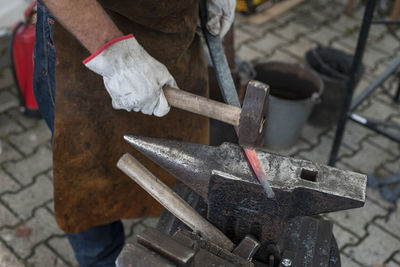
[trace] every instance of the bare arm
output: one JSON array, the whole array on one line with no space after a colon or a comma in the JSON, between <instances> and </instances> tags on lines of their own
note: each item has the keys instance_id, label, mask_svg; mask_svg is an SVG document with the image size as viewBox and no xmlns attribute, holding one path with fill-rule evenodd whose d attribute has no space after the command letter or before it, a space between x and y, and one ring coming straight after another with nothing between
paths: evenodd
<instances>
[{"instance_id":1,"label":"bare arm","mask_svg":"<svg viewBox=\"0 0 400 267\"><path fill-rule=\"evenodd\" d=\"M42 0L45 4L61 24L68 30L92 53L96 51L107 42L123 35L108 15L96 0Z\"/></svg>"}]
</instances>

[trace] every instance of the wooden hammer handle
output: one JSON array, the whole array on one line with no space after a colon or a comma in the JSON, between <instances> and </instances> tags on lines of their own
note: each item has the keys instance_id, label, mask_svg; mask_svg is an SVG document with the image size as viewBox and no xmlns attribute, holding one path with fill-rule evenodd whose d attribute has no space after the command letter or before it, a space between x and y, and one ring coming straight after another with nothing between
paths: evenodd
<instances>
[{"instance_id":1,"label":"wooden hammer handle","mask_svg":"<svg viewBox=\"0 0 400 267\"><path fill-rule=\"evenodd\" d=\"M174 88L169 87L165 87L163 90L169 104L174 107L204 116L224 122L235 126L239 126L240 115L241 113L241 108L216 101L181 90Z\"/></svg>"},{"instance_id":2,"label":"wooden hammer handle","mask_svg":"<svg viewBox=\"0 0 400 267\"><path fill-rule=\"evenodd\" d=\"M128 153L125 153L120 159L117 164L120 169L133 180L137 183L170 212L183 222L195 232L200 234L204 238L225 249L232 252L234 245L231 240L226 237L223 233L204 218L198 213L186 202L154 175L132 156Z\"/></svg>"}]
</instances>

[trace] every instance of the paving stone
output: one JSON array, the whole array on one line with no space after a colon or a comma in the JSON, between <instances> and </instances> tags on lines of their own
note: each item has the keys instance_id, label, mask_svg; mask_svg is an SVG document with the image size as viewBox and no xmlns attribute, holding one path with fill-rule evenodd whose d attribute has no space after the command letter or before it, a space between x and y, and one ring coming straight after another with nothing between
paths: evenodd
<instances>
[{"instance_id":1,"label":"paving stone","mask_svg":"<svg viewBox=\"0 0 400 267\"><path fill-rule=\"evenodd\" d=\"M45 266L60 267L69 266L63 262L56 254L47 247L45 245L41 244L36 248L33 256L28 259L28 264L33 267L40 267Z\"/></svg>"},{"instance_id":2,"label":"paving stone","mask_svg":"<svg viewBox=\"0 0 400 267\"><path fill-rule=\"evenodd\" d=\"M323 164L327 164L329 157L332 145L333 139L326 137L322 137L320 143L315 147L312 150L300 152L299 155L306 159L311 161L316 162ZM339 153L339 157L346 155L351 155L351 151L346 148L347 147L341 146Z\"/></svg>"},{"instance_id":3,"label":"paving stone","mask_svg":"<svg viewBox=\"0 0 400 267\"><path fill-rule=\"evenodd\" d=\"M303 129L301 133L301 137L308 142L314 145L318 143L319 141L319 137L327 130L325 129L327 128L314 126L310 124L306 124Z\"/></svg>"},{"instance_id":4,"label":"paving stone","mask_svg":"<svg viewBox=\"0 0 400 267\"><path fill-rule=\"evenodd\" d=\"M340 255L341 261L341 266L344 267L357 267L361 266L361 265L355 262L350 258L345 255L346 254L341 253Z\"/></svg>"},{"instance_id":5,"label":"paving stone","mask_svg":"<svg viewBox=\"0 0 400 267\"><path fill-rule=\"evenodd\" d=\"M367 192L366 194L368 199L378 205L385 209L394 209L394 205L391 203L382 198L381 194L380 194L379 190L370 188L371 187L367 187Z\"/></svg>"},{"instance_id":6,"label":"paving stone","mask_svg":"<svg viewBox=\"0 0 400 267\"><path fill-rule=\"evenodd\" d=\"M136 235L144 231L146 228L145 226L139 223L140 224L136 224L134 227L132 235L126 238L125 243L135 243L137 239Z\"/></svg>"},{"instance_id":7,"label":"paving stone","mask_svg":"<svg viewBox=\"0 0 400 267\"><path fill-rule=\"evenodd\" d=\"M361 150L352 156L348 158L343 158L343 162L349 165L354 167L358 172L367 173L373 173L378 166L390 160L393 156L385 152L379 148L370 144L366 142L363 142Z\"/></svg>"},{"instance_id":8,"label":"paving stone","mask_svg":"<svg viewBox=\"0 0 400 267\"><path fill-rule=\"evenodd\" d=\"M9 117L3 114L0 114L0 137L5 136L10 134L15 133L21 132L22 128L20 125L19 125Z\"/></svg>"},{"instance_id":9,"label":"paving stone","mask_svg":"<svg viewBox=\"0 0 400 267\"><path fill-rule=\"evenodd\" d=\"M37 152L26 158L17 162L8 164L6 166L6 171L11 174L20 182L24 185L26 185L32 182L34 176L51 168L52 164L52 154L50 150L46 148L41 147Z\"/></svg>"},{"instance_id":10,"label":"paving stone","mask_svg":"<svg viewBox=\"0 0 400 267\"><path fill-rule=\"evenodd\" d=\"M284 46L284 48L285 50L290 52L293 55L301 59L303 59L305 55L306 52L316 47L318 45L314 42L304 38L300 38L300 39L292 44Z\"/></svg>"},{"instance_id":11,"label":"paving stone","mask_svg":"<svg viewBox=\"0 0 400 267\"><path fill-rule=\"evenodd\" d=\"M4 225L11 226L12 226L18 223L19 222L18 218L13 215L9 210L0 203L0 220L1 224L0 226L6 226Z\"/></svg>"},{"instance_id":12,"label":"paving stone","mask_svg":"<svg viewBox=\"0 0 400 267\"><path fill-rule=\"evenodd\" d=\"M390 54L379 51L379 50L367 48L364 53L363 58L363 63L367 65L372 68L376 68L376 67L380 61L384 61L386 58L390 57Z\"/></svg>"},{"instance_id":13,"label":"paving stone","mask_svg":"<svg viewBox=\"0 0 400 267\"><path fill-rule=\"evenodd\" d=\"M255 38L264 37L268 32L270 30L277 27L280 24L275 21L269 21L268 23L261 25L254 26L254 25L246 23L239 26L240 29L250 34Z\"/></svg>"},{"instance_id":14,"label":"paving stone","mask_svg":"<svg viewBox=\"0 0 400 267\"><path fill-rule=\"evenodd\" d=\"M349 48L348 46L344 45L338 41L340 41L340 39L334 39L330 45L331 48L337 49L352 55L353 53L354 55L354 49Z\"/></svg>"},{"instance_id":15,"label":"paving stone","mask_svg":"<svg viewBox=\"0 0 400 267\"><path fill-rule=\"evenodd\" d=\"M247 41L254 38L253 35L250 34L243 30L239 28L235 28L234 33L234 44L235 48L239 48L241 44L242 44Z\"/></svg>"},{"instance_id":16,"label":"paving stone","mask_svg":"<svg viewBox=\"0 0 400 267\"><path fill-rule=\"evenodd\" d=\"M0 267L22 267L25 265L19 260L18 260L12 252L0 242Z\"/></svg>"},{"instance_id":17,"label":"paving stone","mask_svg":"<svg viewBox=\"0 0 400 267\"><path fill-rule=\"evenodd\" d=\"M334 236L338 244L339 250L343 248L345 245L352 244L356 244L359 240L359 238L353 234L348 231L345 230L336 224L334 224L333 231Z\"/></svg>"},{"instance_id":18,"label":"paving stone","mask_svg":"<svg viewBox=\"0 0 400 267\"><path fill-rule=\"evenodd\" d=\"M122 221L124 229L124 233L126 237L130 237L133 233L133 229L134 225L138 224L139 223L144 219L142 218L139 218L135 219L123 219Z\"/></svg>"},{"instance_id":19,"label":"paving stone","mask_svg":"<svg viewBox=\"0 0 400 267\"><path fill-rule=\"evenodd\" d=\"M32 249L34 246L40 242L42 242L51 236L56 235L62 235L63 233L57 226L53 215L49 213L46 209L40 208L35 212L35 216L21 226L20 226L15 229L4 229L0 231L0 238L4 240L14 251L19 257L24 258L28 256L33 252Z\"/></svg>"},{"instance_id":20,"label":"paving stone","mask_svg":"<svg viewBox=\"0 0 400 267\"><path fill-rule=\"evenodd\" d=\"M299 25L301 25L311 30L311 31L315 30L323 23L328 20L328 17L323 14L319 14L319 13L313 11L312 8L307 8L306 6L306 10L302 10L298 12L297 12L296 16L295 16L289 20L289 23L295 23Z\"/></svg>"},{"instance_id":21,"label":"paving stone","mask_svg":"<svg viewBox=\"0 0 400 267\"><path fill-rule=\"evenodd\" d=\"M0 112L3 112L11 108L16 107L19 105L19 102L17 98L9 92L7 91L3 91L1 92L0 93Z\"/></svg>"},{"instance_id":22,"label":"paving stone","mask_svg":"<svg viewBox=\"0 0 400 267\"><path fill-rule=\"evenodd\" d=\"M349 35L352 33L355 35L359 34L358 33L358 29L361 25L361 21L357 20L354 19L344 14L339 18L339 19L330 23L329 22L329 27L341 32L342 34Z\"/></svg>"},{"instance_id":23,"label":"paving stone","mask_svg":"<svg viewBox=\"0 0 400 267\"><path fill-rule=\"evenodd\" d=\"M74 266L78 266L77 260L76 260L74 252L67 238L68 237L52 237L48 242L49 246L55 250L59 255L70 264Z\"/></svg>"},{"instance_id":24,"label":"paving stone","mask_svg":"<svg viewBox=\"0 0 400 267\"><path fill-rule=\"evenodd\" d=\"M288 53L283 50L280 50L278 49L274 51L272 55L267 58L263 59L263 61L278 61L288 63L299 63L300 61L300 60L292 56Z\"/></svg>"},{"instance_id":25,"label":"paving stone","mask_svg":"<svg viewBox=\"0 0 400 267\"><path fill-rule=\"evenodd\" d=\"M263 56L263 54L258 51L257 51L252 48L251 48L245 44L243 45L242 45L236 53L237 57L246 62L249 62L255 59L264 57Z\"/></svg>"},{"instance_id":26,"label":"paving stone","mask_svg":"<svg viewBox=\"0 0 400 267\"><path fill-rule=\"evenodd\" d=\"M374 225L370 225L367 230L369 234L360 244L355 247L349 247L344 250L350 257L367 266L377 266L380 264L384 266L385 262L394 252L400 248L400 240L393 238L393 236L383 231L379 228Z\"/></svg>"},{"instance_id":27,"label":"paving stone","mask_svg":"<svg viewBox=\"0 0 400 267\"><path fill-rule=\"evenodd\" d=\"M389 232L394 236L396 236L400 241L400 229L399 225L400 219L400 211L399 213L397 209L397 212L394 212L390 213L388 218L377 219L375 222L375 224L376 224L387 230ZM400 207L396 207L399 209Z\"/></svg>"},{"instance_id":28,"label":"paving stone","mask_svg":"<svg viewBox=\"0 0 400 267\"><path fill-rule=\"evenodd\" d=\"M15 160L22 158L22 155L17 151L13 148L7 143L1 140L0 141L0 164L8 161ZM1 192L1 188L0 190Z\"/></svg>"},{"instance_id":29,"label":"paving stone","mask_svg":"<svg viewBox=\"0 0 400 267\"><path fill-rule=\"evenodd\" d=\"M14 119L24 126L24 127L29 128L33 127L37 124L40 119L35 118L31 118L26 116L21 113L19 109L15 108L8 111L8 114Z\"/></svg>"},{"instance_id":30,"label":"paving stone","mask_svg":"<svg viewBox=\"0 0 400 267\"><path fill-rule=\"evenodd\" d=\"M252 48L265 54L270 54L277 48L286 43L287 42L283 39L272 33L268 33L263 37L255 41L248 44L248 46Z\"/></svg>"},{"instance_id":31,"label":"paving stone","mask_svg":"<svg viewBox=\"0 0 400 267\"><path fill-rule=\"evenodd\" d=\"M393 107L384 103L382 103L373 99L371 101L371 105L360 113L362 115L366 116L366 117L375 119L380 120L387 120L391 115L396 114L400 114L400 110L397 106L393 105Z\"/></svg>"},{"instance_id":32,"label":"paving stone","mask_svg":"<svg viewBox=\"0 0 400 267\"><path fill-rule=\"evenodd\" d=\"M400 158L395 159L397 160L391 161L389 162L384 164L385 169L386 168L393 173L400 173Z\"/></svg>"},{"instance_id":33,"label":"paving stone","mask_svg":"<svg viewBox=\"0 0 400 267\"><path fill-rule=\"evenodd\" d=\"M32 212L35 208L40 206L44 204L53 198L53 186L47 177L43 176L39 176L34 184L26 188L15 194L6 194L0 198L8 205L8 206L18 214L21 219L26 219L31 216Z\"/></svg>"},{"instance_id":34,"label":"paving stone","mask_svg":"<svg viewBox=\"0 0 400 267\"><path fill-rule=\"evenodd\" d=\"M338 224L343 228L346 229L355 234L360 238L364 237L367 233L365 229L366 224L372 222L373 219L378 216L382 216L386 215L388 211L367 199L364 207L360 208L334 212L327 214L328 218Z\"/></svg>"},{"instance_id":35,"label":"paving stone","mask_svg":"<svg viewBox=\"0 0 400 267\"><path fill-rule=\"evenodd\" d=\"M18 135L14 135L9 138L10 142L26 155L31 154L39 145L44 144L50 142L51 134L47 127L46 123L43 120L38 123L37 127L33 128Z\"/></svg>"},{"instance_id":36,"label":"paving stone","mask_svg":"<svg viewBox=\"0 0 400 267\"><path fill-rule=\"evenodd\" d=\"M260 148L260 150L266 151L267 152L274 153L285 156L292 156L302 150L306 150L311 148L311 145L307 143L302 140L298 140L294 145L288 148L282 149L271 149L267 147Z\"/></svg>"},{"instance_id":37,"label":"paving stone","mask_svg":"<svg viewBox=\"0 0 400 267\"><path fill-rule=\"evenodd\" d=\"M5 68L1 70L0 71L0 89L9 87L13 85L14 85L14 81L11 70L10 68Z\"/></svg>"},{"instance_id":38,"label":"paving stone","mask_svg":"<svg viewBox=\"0 0 400 267\"><path fill-rule=\"evenodd\" d=\"M155 228L157 225L159 218L160 217L148 217L144 219L143 219L141 223L145 226L148 227L150 227Z\"/></svg>"},{"instance_id":39,"label":"paving stone","mask_svg":"<svg viewBox=\"0 0 400 267\"><path fill-rule=\"evenodd\" d=\"M365 139L368 135L372 135L372 131L368 129L357 124L353 122L349 121L346 125L342 141L342 144L346 145L346 146L355 151L360 149L360 142ZM333 138L336 132L337 131L329 132L329 136Z\"/></svg>"},{"instance_id":40,"label":"paving stone","mask_svg":"<svg viewBox=\"0 0 400 267\"><path fill-rule=\"evenodd\" d=\"M51 202L46 205L46 206L51 212L53 215L55 213L54 206L54 201L51 201Z\"/></svg>"},{"instance_id":41,"label":"paving stone","mask_svg":"<svg viewBox=\"0 0 400 267\"><path fill-rule=\"evenodd\" d=\"M338 38L339 38L339 34L338 32L326 27L322 27L324 28L321 28L317 31L306 36L309 38L321 45L325 46L329 46L329 45L333 39Z\"/></svg>"},{"instance_id":42,"label":"paving stone","mask_svg":"<svg viewBox=\"0 0 400 267\"><path fill-rule=\"evenodd\" d=\"M279 36L288 41L293 41L298 37L310 31L310 28L304 26L300 24L292 23L290 23L282 27L276 28L274 31L275 34Z\"/></svg>"},{"instance_id":43,"label":"paving stone","mask_svg":"<svg viewBox=\"0 0 400 267\"><path fill-rule=\"evenodd\" d=\"M19 189L20 187L14 180L2 170L0 168L0 195L8 191L15 191Z\"/></svg>"},{"instance_id":44,"label":"paving stone","mask_svg":"<svg viewBox=\"0 0 400 267\"><path fill-rule=\"evenodd\" d=\"M400 40L394 37L394 36L390 34L386 34L379 40L374 42L374 43L371 45L377 49L387 53L388 54L393 54L394 51L399 49L400 47Z\"/></svg>"},{"instance_id":45,"label":"paving stone","mask_svg":"<svg viewBox=\"0 0 400 267\"><path fill-rule=\"evenodd\" d=\"M375 134L371 136L370 136L367 138L368 142L369 142L379 147L386 152L395 156L398 155L399 155L400 148L400 144L389 139L381 135Z\"/></svg>"}]
</instances>

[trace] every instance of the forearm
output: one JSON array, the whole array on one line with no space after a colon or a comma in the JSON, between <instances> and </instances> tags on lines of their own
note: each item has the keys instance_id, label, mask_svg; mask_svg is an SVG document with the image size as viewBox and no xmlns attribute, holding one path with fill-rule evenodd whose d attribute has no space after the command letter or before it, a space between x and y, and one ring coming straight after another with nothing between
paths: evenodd
<instances>
[{"instance_id":1,"label":"forearm","mask_svg":"<svg viewBox=\"0 0 400 267\"><path fill-rule=\"evenodd\" d=\"M44 3L51 12L64 27L69 31L92 53L96 51L107 42L116 38L122 35L121 31L117 27L101 6L96 0L43 0Z\"/></svg>"}]
</instances>

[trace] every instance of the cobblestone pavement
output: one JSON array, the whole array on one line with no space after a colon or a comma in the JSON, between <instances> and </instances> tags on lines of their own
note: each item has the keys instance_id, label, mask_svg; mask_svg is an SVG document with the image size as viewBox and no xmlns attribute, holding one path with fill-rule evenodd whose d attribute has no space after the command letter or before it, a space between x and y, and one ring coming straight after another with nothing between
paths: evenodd
<instances>
[{"instance_id":1,"label":"cobblestone pavement","mask_svg":"<svg viewBox=\"0 0 400 267\"><path fill-rule=\"evenodd\" d=\"M7 52L7 38L2 37L0 45L0 266L77 266L76 260L63 232L58 229L54 219L50 135L43 121L24 117L19 111L17 93L12 80ZM357 7L352 16L344 15L344 6L348 0L309 0L293 10L274 20L259 26L249 25L243 17L238 16L235 27L235 46L238 58L250 62L259 62L267 60L277 60L303 63L306 50L321 44L352 52L355 46L363 10L361 6ZM325 216L334 222L334 233L339 244L343 266L400 266L400 212L398 208L400 201L393 204L384 201L377 191L368 189L366 206L359 209L329 214ZM398 145L380 136L353 123L349 123L345 135L337 167L367 173L374 173L380 176L400 171L400 151ZM381 73L400 52L399 30L393 34L383 26L373 26L364 59L367 69L356 91L363 89L375 77ZM317 128L307 124L296 145L289 149L277 151L279 153L305 159L326 163L334 134L334 128ZM360 113L386 120L400 123L399 107L395 105L383 90L379 89L360 108ZM135 235L146 227L155 225L157 218L145 218L137 220L124 220L127 241L133 241ZM395 80L391 79L385 84L388 90L394 92L396 85Z\"/></svg>"}]
</instances>

